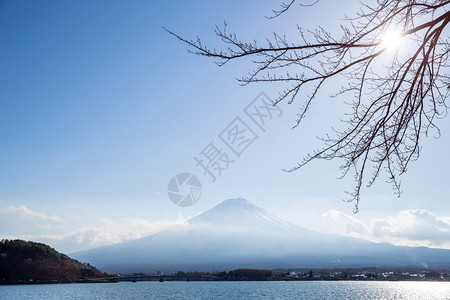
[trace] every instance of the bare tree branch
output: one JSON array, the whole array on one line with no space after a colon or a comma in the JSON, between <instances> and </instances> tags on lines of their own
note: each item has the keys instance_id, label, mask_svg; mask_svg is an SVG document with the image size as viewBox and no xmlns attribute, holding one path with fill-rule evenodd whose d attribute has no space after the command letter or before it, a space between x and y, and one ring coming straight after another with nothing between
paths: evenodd
<instances>
[{"instance_id":1,"label":"bare tree branch","mask_svg":"<svg viewBox=\"0 0 450 300\"><path fill-rule=\"evenodd\" d=\"M351 98L352 113L345 118L347 129L322 138L325 146L306 155L302 161L288 171L295 171L316 159L342 159L342 177L353 169L356 184L347 201L354 201L357 213L363 184L370 187L384 170L399 196L401 192L399 176L406 172L409 164L420 157L420 138L432 131L441 134L435 122L447 114L447 101L450 89L449 62L450 48L448 30L450 19L450 1L438 0L377 0L375 5L362 4L361 10L353 17L346 17L341 28L342 34L338 40L322 27L305 33L299 28L299 38L292 42L282 35L274 33L273 38L267 39L264 46L259 46L256 41L250 42L241 41L235 34L228 33L226 23L221 30L216 26L215 33L225 47L220 50L211 49L203 45L198 37L196 41L188 40L166 29L171 34L189 46L191 52L198 55L215 58L219 67L233 60L250 58L255 66L254 70L238 80L243 85L262 82L284 85L273 105L284 101L293 102L298 98L305 97L301 92L305 86L312 86L312 92L306 96L294 127L299 125L319 93L331 78L339 76L344 77L347 84L330 96ZM392 30L400 30L398 38L409 44L407 51L394 50L386 64L388 46L384 44L383 37ZM283 4L280 10L274 10L272 18L279 17L294 5L295 0Z\"/></svg>"}]
</instances>

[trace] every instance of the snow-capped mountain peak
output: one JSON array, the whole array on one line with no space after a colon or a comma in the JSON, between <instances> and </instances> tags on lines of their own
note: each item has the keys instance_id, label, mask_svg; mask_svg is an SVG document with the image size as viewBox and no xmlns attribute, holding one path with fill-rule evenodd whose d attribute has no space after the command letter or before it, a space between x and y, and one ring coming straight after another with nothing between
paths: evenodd
<instances>
[{"instance_id":1,"label":"snow-capped mountain peak","mask_svg":"<svg viewBox=\"0 0 450 300\"><path fill-rule=\"evenodd\" d=\"M416 266L425 263L431 266L450 266L450 251L438 249L401 247L385 243L376 244L360 239L322 234L290 224L276 217L246 200L238 198L225 200L197 216L188 220L189 226L171 230L167 230L133 241L93 249L72 254L74 258L94 264L106 272L153 272L157 270L168 270L172 271L183 270L226 270L240 268L294 268L385 266Z\"/></svg>"},{"instance_id":2,"label":"snow-capped mountain peak","mask_svg":"<svg viewBox=\"0 0 450 300\"><path fill-rule=\"evenodd\" d=\"M240 198L236 198L232 199L228 199L221 202L212 208L187 221L192 225L205 225L225 227L235 227L255 229L287 229L295 226L276 217L263 209L256 206L249 202L248 200Z\"/></svg>"}]
</instances>

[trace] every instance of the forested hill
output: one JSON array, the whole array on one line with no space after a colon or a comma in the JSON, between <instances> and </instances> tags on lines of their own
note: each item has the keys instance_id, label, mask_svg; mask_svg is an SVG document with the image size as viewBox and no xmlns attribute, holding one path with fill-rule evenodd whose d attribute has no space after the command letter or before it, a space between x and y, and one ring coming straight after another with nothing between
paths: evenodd
<instances>
[{"instance_id":1,"label":"forested hill","mask_svg":"<svg viewBox=\"0 0 450 300\"><path fill-rule=\"evenodd\" d=\"M0 283L23 282L74 282L90 278L99 278L108 276L108 274L101 272L93 266L78 261L69 257L42 243L30 242L19 240L0 240Z\"/></svg>"}]
</instances>

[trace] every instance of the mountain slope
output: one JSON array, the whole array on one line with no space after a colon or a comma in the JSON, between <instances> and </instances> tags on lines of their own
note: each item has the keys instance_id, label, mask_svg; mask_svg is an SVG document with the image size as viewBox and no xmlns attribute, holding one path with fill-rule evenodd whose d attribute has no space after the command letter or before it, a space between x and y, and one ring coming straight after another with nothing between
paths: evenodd
<instances>
[{"instance_id":1,"label":"mountain slope","mask_svg":"<svg viewBox=\"0 0 450 300\"><path fill-rule=\"evenodd\" d=\"M350 267L373 266L418 266L422 264L444 266L450 266L450 250L404 247L399 247L385 243L374 243L354 238L323 234L293 225L274 216L244 199L228 199L198 216L188 220L189 226L161 232L133 241L89 250L72 254L76 258L91 262L104 271L113 272L138 272L192 270L206 271L242 268L285 268L308 267Z\"/></svg>"}]
</instances>

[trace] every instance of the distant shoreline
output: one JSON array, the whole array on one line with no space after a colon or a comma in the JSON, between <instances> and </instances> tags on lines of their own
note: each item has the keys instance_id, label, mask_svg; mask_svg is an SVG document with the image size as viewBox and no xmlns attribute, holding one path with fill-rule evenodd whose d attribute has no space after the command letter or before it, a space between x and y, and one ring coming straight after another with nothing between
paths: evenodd
<instances>
[{"instance_id":1,"label":"distant shoreline","mask_svg":"<svg viewBox=\"0 0 450 300\"><path fill-rule=\"evenodd\" d=\"M57 280L33 280L25 281L27 280L11 281L0 281L0 286L5 285L26 285L47 284L69 284L90 283L117 283L120 281L115 279L117 278L114 278L110 279L85 279L73 281Z\"/></svg>"},{"instance_id":2,"label":"distant shoreline","mask_svg":"<svg viewBox=\"0 0 450 300\"><path fill-rule=\"evenodd\" d=\"M73 284L96 283L114 283L127 282L131 283L146 282L218 282L266 282L270 281L277 282L292 282L307 281L311 282L314 281L321 282L328 281L351 282L450 282L450 279L396 279L392 278L386 279L342 279L330 278L296 279L279 279L257 280L225 280L217 278L205 279L190 279L190 280L179 278L174 278L167 276L161 276L162 280L158 279L138 279L134 280L113 278L108 280L89 280L67 281L47 280L3 282L0 282L0 286L15 285L28 285L51 284Z\"/></svg>"}]
</instances>

